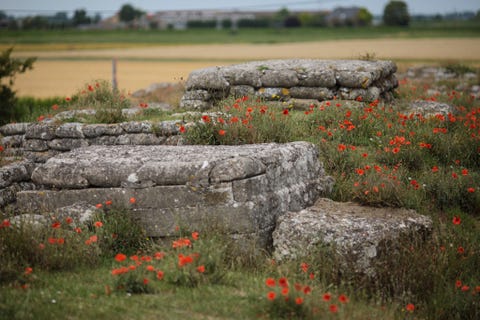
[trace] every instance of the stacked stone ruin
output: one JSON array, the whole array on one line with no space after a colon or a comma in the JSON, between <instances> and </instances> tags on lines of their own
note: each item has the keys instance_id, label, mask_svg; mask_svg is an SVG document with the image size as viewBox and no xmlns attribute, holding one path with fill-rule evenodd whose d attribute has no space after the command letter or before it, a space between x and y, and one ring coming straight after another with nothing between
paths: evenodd
<instances>
[{"instance_id":1,"label":"stacked stone ruin","mask_svg":"<svg viewBox=\"0 0 480 320\"><path fill-rule=\"evenodd\" d=\"M381 98L389 100L393 97L393 90L399 85L395 75L396 65L391 61L335 60L318 60L296 59L294 60L276 60L258 61L222 67L214 67L192 71L186 83L186 91L181 101L181 106L187 109L193 109L204 110L210 108L217 102L230 96L237 97L245 96L256 97L266 100L280 100L293 103L298 100L314 100L321 101L335 99L373 101Z\"/></svg>"},{"instance_id":2,"label":"stacked stone ruin","mask_svg":"<svg viewBox=\"0 0 480 320\"><path fill-rule=\"evenodd\" d=\"M149 236L160 237L172 235L177 225L198 230L217 226L243 244L249 243L262 248L274 247L277 260L310 255L309 249L319 243L334 243L348 255L356 254L360 273L368 270L370 261L385 243L394 243L403 235L431 229L431 221L411 211L392 211L388 215L366 208L319 199L328 195L333 187L333 180L324 170L316 146L306 142L233 146L183 146L180 130L183 121L127 122L118 124L46 123L15 123L1 127L3 155L15 161L0 168L0 210L9 204L19 213L12 221L25 221L33 217L48 226L49 214L75 216L77 211L85 220L92 216L96 204L109 200L130 210L139 219ZM387 61L345 61L286 60L255 62L222 68L210 68L193 72L187 82L187 89L181 103L187 109L204 109L229 96L251 96L271 100L313 99L319 101L336 98L369 101L381 98L390 99L397 84L394 63Z\"/></svg>"}]
</instances>

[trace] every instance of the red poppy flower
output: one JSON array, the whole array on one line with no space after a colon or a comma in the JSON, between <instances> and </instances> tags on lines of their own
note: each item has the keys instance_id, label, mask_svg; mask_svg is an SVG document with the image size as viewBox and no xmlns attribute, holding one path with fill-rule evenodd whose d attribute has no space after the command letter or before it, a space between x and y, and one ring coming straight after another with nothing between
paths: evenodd
<instances>
[{"instance_id":1,"label":"red poppy flower","mask_svg":"<svg viewBox=\"0 0 480 320\"><path fill-rule=\"evenodd\" d=\"M407 311L412 312L415 310L415 305L410 303L406 305L406 309Z\"/></svg>"},{"instance_id":2,"label":"red poppy flower","mask_svg":"<svg viewBox=\"0 0 480 320\"><path fill-rule=\"evenodd\" d=\"M104 206L100 203L98 203L97 205L96 203L96 208L99 209L103 207Z\"/></svg>"},{"instance_id":3,"label":"red poppy flower","mask_svg":"<svg viewBox=\"0 0 480 320\"><path fill-rule=\"evenodd\" d=\"M362 175L366 172L362 169L358 168L359 169L355 169L356 173L360 175Z\"/></svg>"},{"instance_id":4,"label":"red poppy flower","mask_svg":"<svg viewBox=\"0 0 480 320\"><path fill-rule=\"evenodd\" d=\"M183 267L185 265L193 262L193 258L191 256L187 256L179 255L178 265L179 267Z\"/></svg>"},{"instance_id":5,"label":"red poppy flower","mask_svg":"<svg viewBox=\"0 0 480 320\"><path fill-rule=\"evenodd\" d=\"M456 280L455 285L456 288L460 288L462 285L462 281L460 280Z\"/></svg>"},{"instance_id":6,"label":"red poppy flower","mask_svg":"<svg viewBox=\"0 0 480 320\"><path fill-rule=\"evenodd\" d=\"M283 287L285 287L283 288L288 287L288 282L287 278L283 277L278 280L279 286Z\"/></svg>"},{"instance_id":7,"label":"red poppy flower","mask_svg":"<svg viewBox=\"0 0 480 320\"><path fill-rule=\"evenodd\" d=\"M345 147L347 146L343 144L339 144L337 148L338 151L341 152L345 151L347 147Z\"/></svg>"},{"instance_id":8,"label":"red poppy flower","mask_svg":"<svg viewBox=\"0 0 480 320\"><path fill-rule=\"evenodd\" d=\"M57 221L52 224L52 228L57 229L61 227L61 226L60 222Z\"/></svg>"},{"instance_id":9,"label":"red poppy flower","mask_svg":"<svg viewBox=\"0 0 480 320\"><path fill-rule=\"evenodd\" d=\"M303 300L304 302L303 298L299 297L298 296L295 300L295 302L298 306L299 305L303 304Z\"/></svg>"},{"instance_id":10,"label":"red poppy flower","mask_svg":"<svg viewBox=\"0 0 480 320\"><path fill-rule=\"evenodd\" d=\"M329 293L325 293L322 298L323 300L323 301L327 302L331 300L331 295Z\"/></svg>"},{"instance_id":11,"label":"red poppy flower","mask_svg":"<svg viewBox=\"0 0 480 320\"><path fill-rule=\"evenodd\" d=\"M164 272L162 271L158 271L156 276L158 280L162 280L164 277Z\"/></svg>"},{"instance_id":12,"label":"red poppy flower","mask_svg":"<svg viewBox=\"0 0 480 320\"><path fill-rule=\"evenodd\" d=\"M124 260L128 257L125 254L119 253L115 256L115 260L119 262L125 261Z\"/></svg>"},{"instance_id":13,"label":"red poppy flower","mask_svg":"<svg viewBox=\"0 0 480 320\"><path fill-rule=\"evenodd\" d=\"M266 286L270 287L274 287L275 285L275 280L272 278L267 278L265 282Z\"/></svg>"},{"instance_id":14,"label":"red poppy flower","mask_svg":"<svg viewBox=\"0 0 480 320\"><path fill-rule=\"evenodd\" d=\"M452 220L452 223L455 225L460 225L461 223L461 218L457 216L454 216Z\"/></svg>"},{"instance_id":15,"label":"red poppy flower","mask_svg":"<svg viewBox=\"0 0 480 320\"><path fill-rule=\"evenodd\" d=\"M100 221L96 221L94 224L95 227L99 228L103 226L103 223Z\"/></svg>"},{"instance_id":16,"label":"red poppy flower","mask_svg":"<svg viewBox=\"0 0 480 320\"><path fill-rule=\"evenodd\" d=\"M30 267L26 267L28 268L25 268L25 270L24 274L27 275L31 274L33 271L34 270Z\"/></svg>"},{"instance_id":17,"label":"red poppy flower","mask_svg":"<svg viewBox=\"0 0 480 320\"><path fill-rule=\"evenodd\" d=\"M284 109L283 111L283 115L289 115L289 110L288 109Z\"/></svg>"},{"instance_id":18,"label":"red poppy flower","mask_svg":"<svg viewBox=\"0 0 480 320\"><path fill-rule=\"evenodd\" d=\"M470 186L467 190L467 192L472 193L474 193L475 192L475 188L471 187Z\"/></svg>"},{"instance_id":19,"label":"red poppy flower","mask_svg":"<svg viewBox=\"0 0 480 320\"><path fill-rule=\"evenodd\" d=\"M226 132L226 131L222 129L221 128L218 132L219 135L224 136Z\"/></svg>"},{"instance_id":20,"label":"red poppy flower","mask_svg":"<svg viewBox=\"0 0 480 320\"><path fill-rule=\"evenodd\" d=\"M154 266L150 265L149 264L146 268L147 271L155 271L155 270Z\"/></svg>"},{"instance_id":21,"label":"red poppy flower","mask_svg":"<svg viewBox=\"0 0 480 320\"><path fill-rule=\"evenodd\" d=\"M136 203L136 199L133 197L132 196L129 200L129 201L131 204L135 204Z\"/></svg>"},{"instance_id":22,"label":"red poppy flower","mask_svg":"<svg viewBox=\"0 0 480 320\"><path fill-rule=\"evenodd\" d=\"M205 266L203 265L201 265L197 267L196 270L200 273L204 273L205 271Z\"/></svg>"},{"instance_id":23,"label":"red poppy flower","mask_svg":"<svg viewBox=\"0 0 480 320\"><path fill-rule=\"evenodd\" d=\"M159 260L163 259L165 255L165 253L161 252L156 252L154 255L154 259Z\"/></svg>"},{"instance_id":24,"label":"red poppy flower","mask_svg":"<svg viewBox=\"0 0 480 320\"><path fill-rule=\"evenodd\" d=\"M186 130L184 126L182 124L179 128L180 133L185 133Z\"/></svg>"},{"instance_id":25,"label":"red poppy flower","mask_svg":"<svg viewBox=\"0 0 480 320\"><path fill-rule=\"evenodd\" d=\"M302 262L300 266L302 270L302 271L306 273L308 271L309 265L307 263L303 262Z\"/></svg>"},{"instance_id":26,"label":"red poppy flower","mask_svg":"<svg viewBox=\"0 0 480 320\"><path fill-rule=\"evenodd\" d=\"M107 205L107 206L112 204L112 200L107 200L106 202L105 200L105 205Z\"/></svg>"},{"instance_id":27,"label":"red poppy flower","mask_svg":"<svg viewBox=\"0 0 480 320\"><path fill-rule=\"evenodd\" d=\"M271 301L275 300L276 296L275 292L271 291L267 293L267 299Z\"/></svg>"},{"instance_id":28,"label":"red poppy flower","mask_svg":"<svg viewBox=\"0 0 480 320\"><path fill-rule=\"evenodd\" d=\"M347 296L343 294L341 294L338 298L338 300L342 303L347 303L349 300Z\"/></svg>"},{"instance_id":29,"label":"red poppy flower","mask_svg":"<svg viewBox=\"0 0 480 320\"><path fill-rule=\"evenodd\" d=\"M338 312L338 308L337 305L333 304L329 306L329 311L332 313L336 313Z\"/></svg>"}]
</instances>

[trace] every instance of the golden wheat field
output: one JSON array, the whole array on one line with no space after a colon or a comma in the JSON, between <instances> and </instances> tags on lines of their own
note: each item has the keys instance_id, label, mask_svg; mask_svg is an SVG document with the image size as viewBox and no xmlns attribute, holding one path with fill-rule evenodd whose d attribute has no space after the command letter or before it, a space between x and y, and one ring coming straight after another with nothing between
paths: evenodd
<instances>
[{"instance_id":1,"label":"golden wheat field","mask_svg":"<svg viewBox=\"0 0 480 320\"><path fill-rule=\"evenodd\" d=\"M71 95L88 82L97 79L112 79L112 58L117 58L117 77L120 88L128 92L132 92L156 82L176 82L186 78L192 70L209 66L224 65L242 61L272 59L296 58L333 59L354 59L369 54L375 54L376 59L393 59L401 66L447 61L458 61L478 64L480 60L480 38L446 39L436 38L434 39L392 39L346 40L297 43L263 44L234 44L157 46L75 50L40 50L18 51L14 54L19 57L34 56L38 57L33 70L17 77L15 87L20 96L46 97Z\"/></svg>"}]
</instances>

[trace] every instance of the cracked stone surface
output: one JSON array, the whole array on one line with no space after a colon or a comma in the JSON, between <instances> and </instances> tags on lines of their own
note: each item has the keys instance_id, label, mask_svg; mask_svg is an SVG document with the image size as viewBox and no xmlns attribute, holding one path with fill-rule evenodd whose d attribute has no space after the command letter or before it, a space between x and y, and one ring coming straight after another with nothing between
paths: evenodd
<instances>
[{"instance_id":1,"label":"cracked stone surface","mask_svg":"<svg viewBox=\"0 0 480 320\"><path fill-rule=\"evenodd\" d=\"M274 256L277 260L299 258L312 254L319 245L333 245L339 254L345 261L345 265L354 261L355 271L369 274L373 273L372 264L380 255L395 249L394 244L399 242L403 236L411 239L426 238L432 231L432 221L430 217L417 214L414 210L410 210L398 208L380 208L368 207L353 203L342 203L333 201L329 199L319 198L314 205L298 212L290 212L279 218L277 227L273 234Z\"/></svg>"},{"instance_id":2,"label":"cracked stone surface","mask_svg":"<svg viewBox=\"0 0 480 320\"><path fill-rule=\"evenodd\" d=\"M17 206L25 212L34 212L40 208L51 211L83 201L92 205L109 200L132 209L140 220L150 236L165 236L174 234L176 225L180 225L199 230L208 225L219 223L230 233L249 237L265 248L271 244L271 235L278 217L289 211L298 211L312 204L320 195L331 191L333 179L325 175L322 163L318 159L318 150L314 145L306 142L296 142L285 144L267 144L228 146L93 146L77 149L52 157L33 171L32 180L36 185L44 186L44 190L26 191L17 193ZM128 200L132 197L136 198L136 203L132 205Z\"/></svg>"}]
</instances>

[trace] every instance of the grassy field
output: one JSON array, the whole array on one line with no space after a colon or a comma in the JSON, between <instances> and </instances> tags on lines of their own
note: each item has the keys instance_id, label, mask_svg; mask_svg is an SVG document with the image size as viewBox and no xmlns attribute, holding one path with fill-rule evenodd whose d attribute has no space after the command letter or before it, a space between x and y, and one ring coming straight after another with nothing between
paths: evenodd
<instances>
[{"instance_id":1,"label":"grassy field","mask_svg":"<svg viewBox=\"0 0 480 320\"><path fill-rule=\"evenodd\" d=\"M111 60L116 57L118 62L117 71L119 86L127 92L133 92L156 82L177 82L187 78L191 71L199 68L236 63L251 60L296 58L333 59L356 59L368 53L373 54L380 59L391 59L397 62L402 69L409 65L453 61L477 65L480 61L477 53L480 52L480 38L470 38L456 39L452 38L432 39L385 39L346 40L267 44L218 44L178 45L119 48L110 48L74 50L42 50L42 44L37 51L13 52L17 56L22 57L35 56L39 58L33 70L17 77L15 86L20 96L48 97L70 95L87 82L99 79L111 80Z\"/></svg>"},{"instance_id":2,"label":"grassy field","mask_svg":"<svg viewBox=\"0 0 480 320\"><path fill-rule=\"evenodd\" d=\"M258 29L241 29L234 33L229 30L222 30L200 29L160 31L161 30L87 31L70 30L60 31L0 31L0 46L18 45L19 50L25 45L25 49L32 49L27 45L42 44L48 47L54 45L62 46L66 49L81 49L81 44L89 44L94 43L104 46L109 43L113 46L137 44L163 45L168 44L259 43L281 43L348 39L399 38L454 38L479 37L480 31L480 23L454 23L450 25L414 25L408 28L396 27L335 28L301 28L279 29L264 28Z\"/></svg>"}]
</instances>

